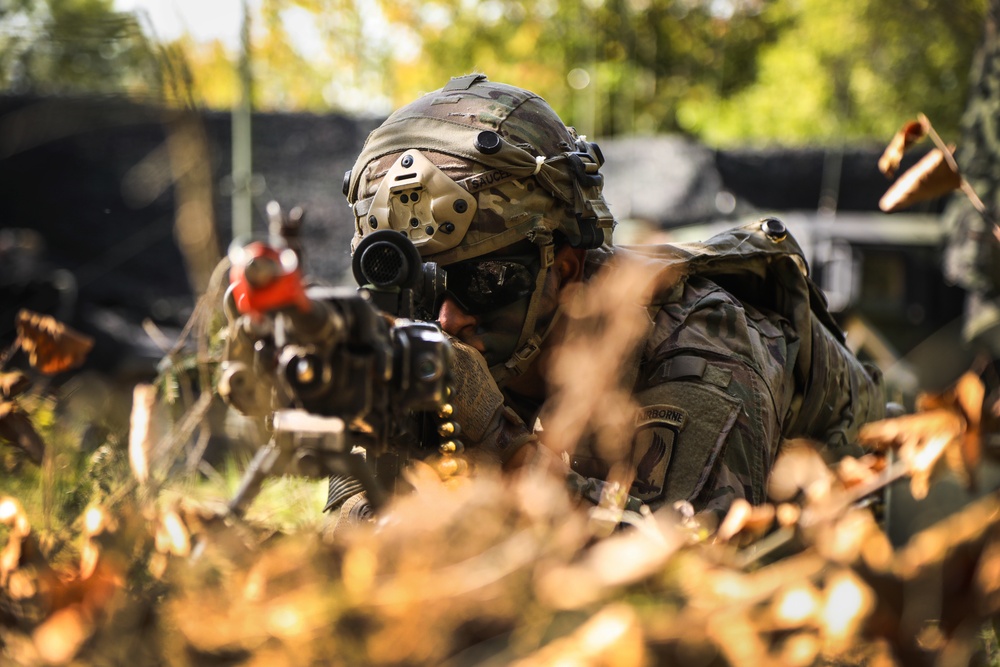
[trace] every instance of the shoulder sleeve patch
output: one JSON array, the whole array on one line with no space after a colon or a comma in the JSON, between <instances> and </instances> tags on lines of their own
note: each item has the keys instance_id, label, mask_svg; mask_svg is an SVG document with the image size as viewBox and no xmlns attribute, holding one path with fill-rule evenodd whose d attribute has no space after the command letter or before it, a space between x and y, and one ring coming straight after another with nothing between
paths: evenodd
<instances>
[{"instance_id":1,"label":"shoulder sleeve patch","mask_svg":"<svg viewBox=\"0 0 1000 667\"><path fill-rule=\"evenodd\" d=\"M667 468L669 464L675 439L675 433L673 429L658 422L651 422L637 430L633 440L632 463L635 475L631 490L631 494L648 504L654 502L663 496Z\"/></svg>"},{"instance_id":2,"label":"shoulder sleeve patch","mask_svg":"<svg viewBox=\"0 0 1000 667\"><path fill-rule=\"evenodd\" d=\"M713 386L700 382L679 381L662 384L640 393L637 398L657 402L639 408L632 452L632 463L635 474L632 493L655 509L669 502L695 499L708 479L740 412L742 401Z\"/></svg>"}]
</instances>

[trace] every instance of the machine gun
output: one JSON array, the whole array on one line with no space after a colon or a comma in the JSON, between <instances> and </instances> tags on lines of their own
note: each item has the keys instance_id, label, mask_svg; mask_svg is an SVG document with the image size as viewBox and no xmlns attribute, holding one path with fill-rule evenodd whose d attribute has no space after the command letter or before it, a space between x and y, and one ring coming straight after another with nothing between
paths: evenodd
<instances>
[{"instance_id":1,"label":"machine gun","mask_svg":"<svg viewBox=\"0 0 1000 667\"><path fill-rule=\"evenodd\" d=\"M360 289L306 286L301 273L301 251L295 242L297 234L272 232L286 220L271 206L272 234L269 243L255 242L231 250L231 283L224 299L228 328L219 392L236 410L261 419L273 432L271 440L256 453L228 510L240 516L256 497L265 478L290 472L314 478L331 477L331 490L343 496L364 490L375 510L403 483L399 475L406 458L456 450L455 442L434 445L457 428L446 420L450 412L447 402L452 350L447 338L436 325L409 319L419 315L428 320L444 287L444 274L432 263L424 264L414 246L405 236L386 230L368 235L354 252L353 268Z\"/></svg>"}]
</instances>

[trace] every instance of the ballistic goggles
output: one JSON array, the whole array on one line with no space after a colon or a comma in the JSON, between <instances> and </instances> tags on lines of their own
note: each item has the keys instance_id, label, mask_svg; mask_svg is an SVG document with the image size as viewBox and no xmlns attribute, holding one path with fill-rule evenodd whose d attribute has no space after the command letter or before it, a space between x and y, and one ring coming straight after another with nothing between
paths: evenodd
<instances>
[{"instance_id":1,"label":"ballistic goggles","mask_svg":"<svg viewBox=\"0 0 1000 667\"><path fill-rule=\"evenodd\" d=\"M534 291L541 261L537 255L524 254L515 256L492 256L454 263L442 268L446 275L446 285L445 294L451 297L466 313L475 316L506 307L531 295Z\"/></svg>"}]
</instances>

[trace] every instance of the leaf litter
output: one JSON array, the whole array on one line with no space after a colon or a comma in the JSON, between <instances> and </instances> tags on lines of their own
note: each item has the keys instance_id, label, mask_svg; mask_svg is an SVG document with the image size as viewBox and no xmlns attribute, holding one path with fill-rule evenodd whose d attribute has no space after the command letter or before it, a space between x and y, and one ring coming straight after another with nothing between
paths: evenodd
<instances>
[{"instance_id":1,"label":"leaf litter","mask_svg":"<svg viewBox=\"0 0 1000 667\"><path fill-rule=\"evenodd\" d=\"M17 498L0 498L0 652L14 664L319 665L561 665L728 664L732 665L925 664L971 653L976 635L967 631L1000 612L1000 500L990 494L893 550L867 502L893 479L909 478L915 496L925 491L938 467L951 466L971 485L982 454L978 438L982 387L972 373L942 394L921 398L918 413L870 424L860 437L873 453L832 463L814 442L786 441L771 478L770 502L757 508L736 502L717 527L685 507L629 513L616 495L597 508L571 498L558 478L541 469L509 477L440 475L431 463L414 465L411 480L419 492L396 498L379 520L326 540L318 530L277 532L263 521L226 517L221 500L203 503L171 492L170 463L206 416L203 401L194 402L157 443L148 429L131 447L131 466L120 466L116 483L55 529L35 525ZM564 355L553 358L559 410L547 416L547 436L568 454L583 437L597 437L610 459L628 457L616 442L623 420L600 415L605 400L628 410L621 368L644 331L641 307L610 298L614 311L593 310L596 295L583 292L569 312L573 329ZM628 289L596 283L592 289L642 295L677 278L623 269ZM588 348L612 355L584 361L594 370L588 401L576 392L566 365ZM593 516L600 509L627 527L608 532Z\"/></svg>"}]
</instances>

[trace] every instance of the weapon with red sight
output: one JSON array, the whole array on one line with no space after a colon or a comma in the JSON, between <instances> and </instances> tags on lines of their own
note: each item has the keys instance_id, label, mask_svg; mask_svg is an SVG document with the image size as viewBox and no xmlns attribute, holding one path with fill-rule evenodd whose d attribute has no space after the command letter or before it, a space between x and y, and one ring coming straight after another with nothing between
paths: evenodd
<instances>
[{"instance_id":1,"label":"weapon with red sight","mask_svg":"<svg viewBox=\"0 0 1000 667\"><path fill-rule=\"evenodd\" d=\"M369 501L377 507L397 481L401 458L421 454L422 443L435 441L426 414L436 414L446 401L451 353L450 343L436 325L397 317L413 313L413 285L391 283L359 289L306 285L300 269L300 255L279 236L269 243L255 242L231 250L231 283L225 297L225 310L229 322L219 391L237 410L271 423L275 438L256 455L230 508L238 514L248 506L267 476L288 471L313 477L350 476L368 492ZM389 265L411 266L416 256L417 271L397 272L401 280L423 275L415 248L398 243L378 247L381 259ZM357 447L363 447L365 454L351 453Z\"/></svg>"}]
</instances>

